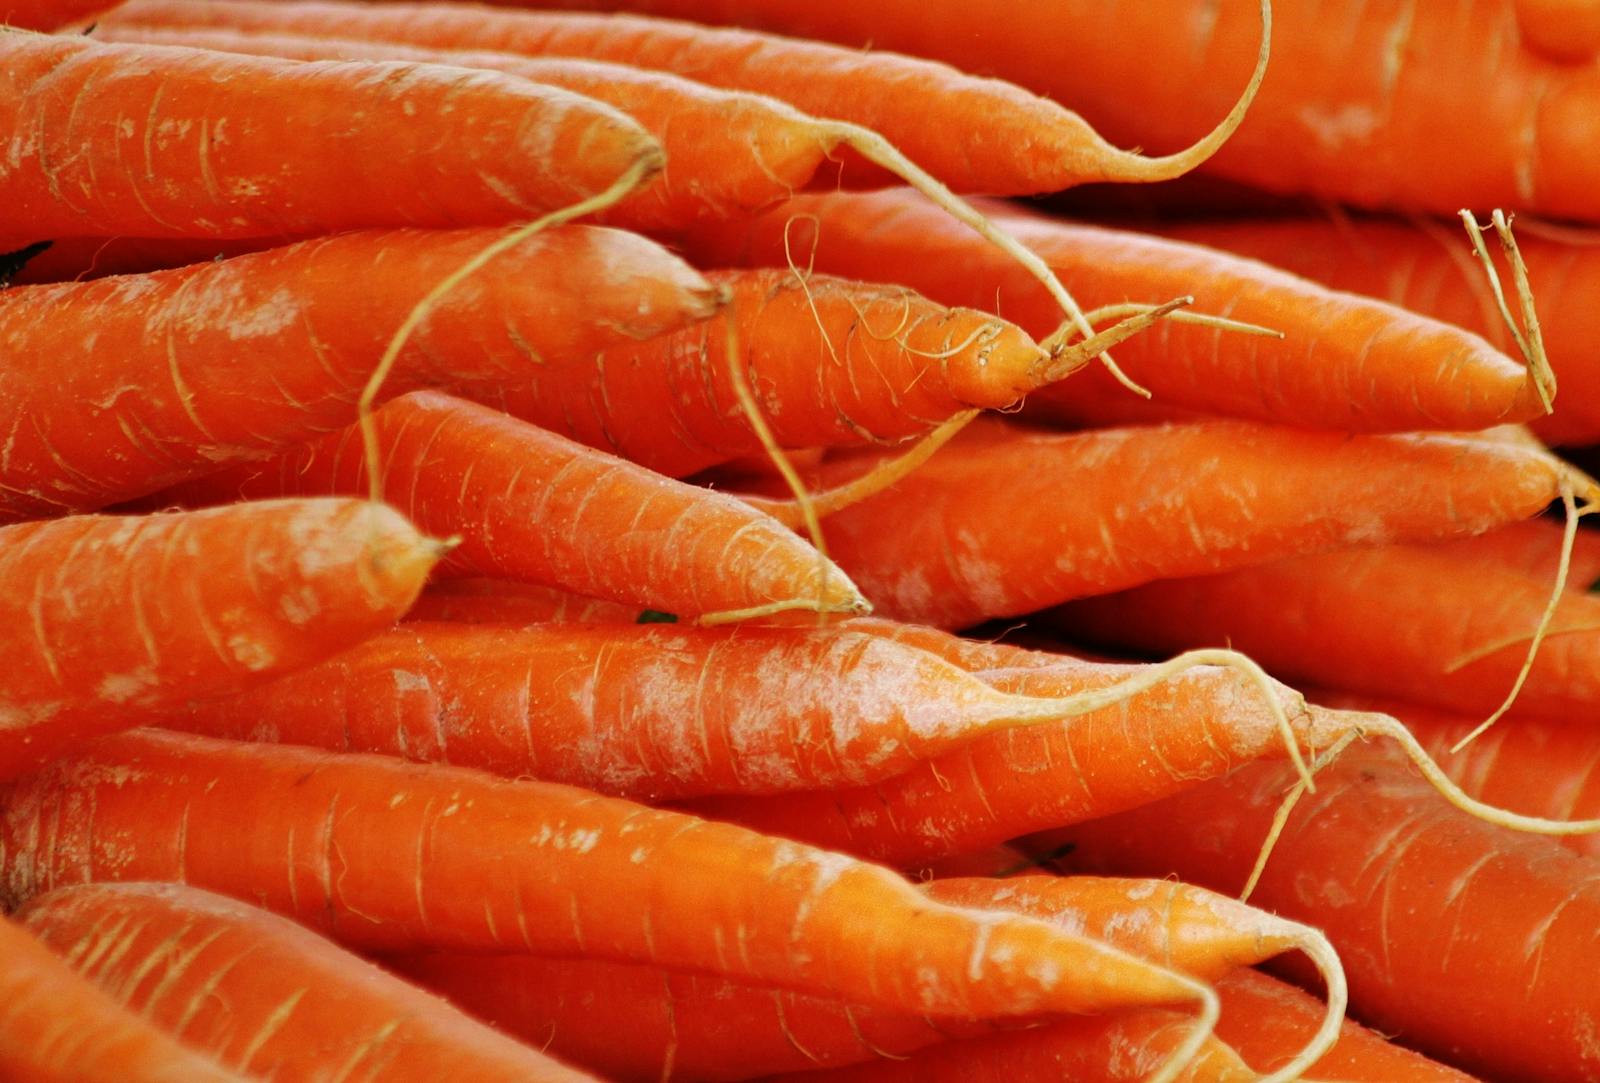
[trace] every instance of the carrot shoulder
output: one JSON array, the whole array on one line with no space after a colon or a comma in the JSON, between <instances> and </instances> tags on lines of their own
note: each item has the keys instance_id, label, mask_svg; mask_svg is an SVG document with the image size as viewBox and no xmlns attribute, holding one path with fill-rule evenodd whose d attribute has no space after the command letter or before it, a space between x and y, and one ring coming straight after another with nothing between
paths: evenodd
<instances>
[{"instance_id":1,"label":"carrot shoulder","mask_svg":"<svg viewBox=\"0 0 1600 1083\"><path fill-rule=\"evenodd\" d=\"M12 33L0 35L0 144L8 147L9 166L0 180L0 201L41 240L61 236L214 236L300 235L364 227L484 225L527 219L604 191L631 173L660 167L660 149L644 130L615 109L565 91L494 73L429 65L306 63L164 47L103 44L85 38ZM358 123L329 124L328 116L360 118ZM449 124L417 123L444 112Z\"/></svg>"},{"instance_id":2,"label":"carrot shoulder","mask_svg":"<svg viewBox=\"0 0 1600 1083\"><path fill-rule=\"evenodd\" d=\"M694 618L717 620L795 610L862 612L867 605L844 574L786 527L733 497L677 482L473 403L432 392L417 392L394 401L375 413L382 489L386 498L431 534L462 539L445 563L446 571L511 578ZM160 499L198 503L288 495L357 495L368 490L367 464L359 430L351 428L263 463L229 470L168 491Z\"/></svg>"},{"instance_id":3,"label":"carrot shoulder","mask_svg":"<svg viewBox=\"0 0 1600 1083\"><path fill-rule=\"evenodd\" d=\"M410 604L442 550L389 508L352 500L284 500L203 511L132 517L86 516L0 528L0 646L12 664L0 683L0 777L10 777L94 734L144 723L156 711L193 699L230 693L332 654L393 622Z\"/></svg>"},{"instance_id":4,"label":"carrot shoulder","mask_svg":"<svg viewBox=\"0 0 1600 1083\"><path fill-rule=\"evenodd\" d=\"M1336 292L1265 265L1176 241L985 206L1014 237L1041 256L1086 309L1192 294L1196 309L1280 331L1282 338L1247 335L1169 321L1117 347L1117 362L1131 377L1152 391L1155 405L1301 426L1352 431L1465 430L1542 415L1543 408L1529 372L1473 333L1356 295ZM942 303L996 311L1042 339L1060 323L1059 309L1038 283L1013 262L972 239L914 192L894 189L875 193L806 193L754 219L703 223L690 234L687 245L701 265L783 266L790 258L829 274L904 284ZM1088 396L1133 399L1103 371L1091 371L1041 390L1029 405L1075 404ZM1455 234L1461 256L1470 252L1465 238Z\"/></svg>"},{"instance_id":5,"label":"carrot shoulder","mask_svg":"<svg viewBox=\"0 0 1600 1083\"><path fill-rule=\"evenodd\" d=\"M88 509L142 495L237 460L259 459L357 420L357 399L395 330L431 287L504 234L496 228L452 231L361 231L162 272L85 283L13 288L0 293L0 343L14 362L0 372L0 427L11 434L0 470L0 514L16 518ZM527 377L545 364L663 332L711 314L715 291L685 264L643 238L609 229L575 226L529 238L494 259L435 304L400 356L383 391L394 394L420 386Z\"/></svg>"},{"instance_id":6,"label":"carrot shoulder","mask_svg":"<svg viewBox=\"0 0 1600 1083\"><path fill-rule=\"evenodd\" d=\"M444 1001L410 985L293 922L235 900L177 884L133 883L68 886L32 900L16 918L123 1005L226 1065L256 1078L337 1078L466 1079L488 1083L580 1083L593 1079L465 1016Z\"/></svg>"}]
</instances>

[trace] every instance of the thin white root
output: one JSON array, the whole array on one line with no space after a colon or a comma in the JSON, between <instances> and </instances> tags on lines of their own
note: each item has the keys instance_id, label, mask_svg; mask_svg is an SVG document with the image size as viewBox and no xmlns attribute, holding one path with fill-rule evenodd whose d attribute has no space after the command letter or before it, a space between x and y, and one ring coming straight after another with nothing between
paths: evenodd
<instances>
[{"instance_id":1,"label":"thin white root","mask_svg":"<svg viewBox=\"0 0 1600 1083\"><path fill-rule=\"evenodd\" d=\"M508 232L482 249L453 272L436 283L408 313L387 345L358 399L358 422L368 474L369 499L381 503L383 488L376 429L372 419L373 408L382 387L406 344L442 298L498 256L543 231L609 208L624 199L662 169L665 158L657 148L653 153L644 154L607 189L591 197L552 212Z\"/></svg>"},{"instance_id":2,"label":"thin white root","mask_svg":"<svg viewBox=\"0 0 1600 1083\"><path fill-rule=\"evenodd\" d=\"M1272 1073L1261 1077L1258 1083L1288 1083L1298 1079L1329 1051L1339 1038L1348 1005L1348 985L1341 959L1324 933L1311 927L1280 919L1281 925L1289 930L1297 948L1310 959L1322 977L1326 988L1326 1012L1318 1030L1295 1057Z\"/></svg>"},{"instance_id":3,"label":"thin white root","mask_svg":"<svg viewBox=\"0 0 1600 1083\"><path fill-rule=\"evenodd\" d=\"M1115 324L1074 345L1071 341L1079 332L1072 320L1063 324L1040 344L1051 358L1044 382L1053 382L1071 374L1111 347L1146 330L1161 320L1184 315L1177 310L1194 302L1193 297L1185 295L1158 305L1116 305L1087 314L1091 324L1102 321L1096 318L1097 314L1109 311L1127 311Z\"/></svg>"},{"instance_id":4,"label":"thin white root","mask_svg":"<svg viewBox=\"0 0 1600 1083\"><path fill-rule=\"evenodd\" d=\"M1171 311L1167 318L1173 322L1210 327L1229 332L1279 339L1283 339L1287 336L1280 330L1203 312ZM1158 307L1169 307L1148 304L1131 302L1102 306L1085 313L1090 322L1097 325L1106 321L1153 311ZM1188 297L1188 301L1192 303L1194 298ZM1056 333L1061 334L1065 327Z\"/></svg>"},{"instance_id":5,"label":"thin white root","mask_svg":"<svg viewBox=\"0 0 1600 1083\"><path fill-rule=\"evenodd\" d=\"M1167 1060L1149 1078L1145 1083L1173 1083L1197 1060L1214 1031L1220 1016L1220 1001L1214 989L1208 985L1190 979L1201 1007L1190 1033L1178 1046Z\"/></svg>"},{"instance_id":6,"label":"thin white root","mask_svg":"<svg viewBox=\"0 0 1600 1083\"><path fill-rule=\"evenodd\" d=\"M812 598L799 598L782 600L759 606L737 609L716 611L700 615L694 623L706 626L712 626L764 618L785 612L802 611L854 616L864 615L871 610L866 601L829 605Z\"/></svg>"},{"instance_id":7,"label":"thin white root","mask_svg":"<svg viewBox=\"0 0 1600 1083\"><path fill-rule=\"evenodd\" d=\"M1557 387L1556 378L1546 354L1525 264L1510 227L1510 220L1497 208L1492 215L1492 224L1507 255L1524 324L1520 327L1510 311L1499 276L1484 240L1482 229L1471 211L1463 209L1459 215L1468 233L1479 261L1484 267L1499 314L1528 368L1529 377L1547 414L1552 413Z\"/></svg>"},{"instance_id":8,"label":"thin white root","mask_svg":"<svg viewBox=\"0 0 1600 1083\"><path fill-rule=\"evenodd\" d=\"M1259 883L1261 877L1292 812L1302 797L1311 787L1304 776L1288 790L1275 813L1251 871L1239 895L1240 901L1248 901ZM1310 773L1313 774L1335 760L1347 747L1363 735L1359 730L1351 729L1343 734L1313 760Z\"/></svg>"}]
</instances>

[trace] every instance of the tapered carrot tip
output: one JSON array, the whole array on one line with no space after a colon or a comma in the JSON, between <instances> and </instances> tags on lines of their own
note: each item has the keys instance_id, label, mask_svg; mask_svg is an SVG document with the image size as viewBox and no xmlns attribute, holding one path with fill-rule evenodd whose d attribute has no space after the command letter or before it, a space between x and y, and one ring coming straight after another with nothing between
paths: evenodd
<instances>
[{"instance_id":1,"label":"tapered carrot tip","mask_svg":"<svg viewBox=\"0 0 1600 1083\"><path fill-rule=\"evenodd\" d=\"M944 364L955 399L968 405L996 409L1014 406L1020 398L1054 379L1055 358L1034 341L1028 334L1012 324L990 321L971 333L964 341L954 342L941 349L922 343L913 346Z\"/></svg>"},{"instance_id":2,"label":"tapered carrot tip","mask_svg":"<svg viewBox=\"0 0 1600 1083\"><path fill-rule=\"evenodd\" d=\"M328 612L372 613L403 612L416 599L433 567L454 547L455 541L429 538L418 531L403 515L388 505L332 499L311 501L290 532L299 547L296 557L299 570L311 584L321 569L340 564L356 568L355 576L335 576L318 591L343 597L299 598L284 604L309 606Z\"/></svg>"}]
</instances>

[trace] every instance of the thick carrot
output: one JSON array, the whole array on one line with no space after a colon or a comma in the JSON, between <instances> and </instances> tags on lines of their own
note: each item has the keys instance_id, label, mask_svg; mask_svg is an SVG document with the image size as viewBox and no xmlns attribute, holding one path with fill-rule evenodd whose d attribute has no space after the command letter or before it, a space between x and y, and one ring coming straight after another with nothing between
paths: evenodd
<instances>
[{"instance_id":1,"label":"thick carrot","mask_svg":"<svg viewBox=\"0 0 1600 1083\"><path fill-rule=\"evenodd\" d=\"M86 516L0 528L0 652L9 662L0 685L0 777L12 777L94 734L141 724L155 713L190 700L231 693L331 655L393 622L412 602L441 550L391 509L352 500L285 500L188 513L130 517Z\"/></svg>"},{"instance_id":2,"label":"thick carrot","mask_svg":"<svg viewBox=\"0 0 1600 1083\"><path fill-rule=\"evenodd\" d=\"M1517 572L1537 578L1547 584L1553 584L1558 571L1564 533L1562 525L1546 517L1510 525L1472 537L1444 544L1439 550L1449 553L1454 560L1478 562L1487 567ZM1590 529L1580 529L1576 532L1565 588L1576 593L1590 592L1600 577L1600 532Z\"/></svg>"},{"instance_id":3,"label":"thick carrot","mask_svg":"<svg viewBox=\"0 0 1600 1083\"><path fill-rule=\"evenodd\" d=\"M725 1080L899 1058L952 1037L978 1036L1016 1025L1006 1021L904 1015L840 1001L650 966L535 957L431 954L391 960L405 973L501 1028L530 1041L546 1041L557 1054L613 1078L643 1081L667 1078ZM1306 943L1336 967L1314 933L1200 889L1164 882L1039 876L1012 880L940 881L923 889L933 898L957 905L1027 914L1100 939L1125 950L1209 980L1244 962L1258 961ZM592 1008L598 1004L633 1021L626 1035ZM1323 1010L1322 1023L1331 1037L1338 1017ZM1312 1044L1307 1030L1300 1045Z\"/></svg>"},{"instance_id":4,"label":"thick carrot","mask_svg":"<svg viewBox=\"0 0 1600 1083\"><path fill-rule=\"evenodd\" d=\"M867 605L844 574L783 525L730 496L676 482L492 410L439 393L417 392L393 401L375 414L383 494L426 531L462 539L445 564L451 571L516 579L710 621L799 609L862 613ZM199 503L283 495L361 494L369 488L368 468L359 429L352 428L259 465L232 469L168 491L162 498Z\"/></svg>"},{"instance_id":5,"label":"thick carrot","mask_svg":"<svg viewBox=\"0 0 1600 1083\"><path fill-rule=\"evenodd\" d=\"M1321 774L1316 795L1306 795L1292 813L1252 897L1260 905L1319 927L1335 942L1350 974L1353 1012L1407 1044L1490 1076L1563 1081L1596 1078L1600 1061L1588 1024L1600 1010L1600 993L1584 961L1593 959L1600 928L1600 884L1590 863L1547 840L1524 838L1459 815L1402 765L1380 755L1351 753ZM1073 866L1154 875L1172 872L1224 892L1235 893L1248 875L1292 777L1278 765L1259 765L1172 799L1063 832Z\"/></svg>"},{"instance_id":6,"label":"thick carrot","mask_svg":"<svg viewBox=\"0 0 1600 1083\"><path fill-rule=\"evenodd\" d=\"M632 623L640 619L644 612L637 607L591 599L550 588L504 580L481 578L445 579L426 588L405 615L405 621L432 621L505 624L522 626L552 622L573 622L608 620Z\"/></svg>"},{"instance_id":7,"label":"thick carrot","mask_svg":"<svg viewBox=\"0 0 1600 1083\"><path fill-rule=\"evenodd\" d=\"M229 898L173 883L71 885L33 900L16 915L20 921L120 1003L231 1068L265 1079L473 1080L488 1083L580 1083L593 1077L567 1067L462 1014L448 1003L402 981L291 921Z\"/></svg>"},{"instance_id":8,"label":"thick carrot","mask_svg":"<svg viewBox=\"0 0 1600 1083\"><path fill-rule=\"evenodd\" d=\"M718 793L764 794L867 784L884 780L991 732L1059 720L1102 708L1116 697L1115 682L1078 690L1078 697L1047 698L1005 693L931 653L853 628L718 628L610 623L573 623L522 628L408 623L318 665L246 694L166 715L162 726L236 739L265 739L338 750L376 752L582 786L609 794L655 800ZM1165 675L1154 666L1128 672L1129 680L1148 685Z\"/></svg>"},{"instance_id":9,"label":"thick carrot","mask_svg":"<svg viewBox=\"0 0 1600 1083\"><path fill-rule=\"evenodd\" d=\"M518 382L474 390L473 396L527 420L671 475L684 476L718 462L764 449L739 405L727 354L728 323L736 325L741 367L780 446L797 447L893 442L922 434L969 407L1006 407L1094 355L1077 348L1052 356L1010 323L974 310L945 308L904 289L819 276L803 279L788 271L756 270L710 274L711 281L732 291L728 309L705 322L636 346L613 349L583 364L553 364Z\"/></svg>"},{"instance_id":10,"label":"thick carrot","mask_svg":"<svg viewBox=\"0 0 1600 1083\"><path fill-rule=\"evenodd\" d=\"M1281 339L1166 322L1118 347L1118 362L1129 375L1154 393L1154 404L1310 427L1366 431L1482 428L1503 420L1532 418L1545 412L1530 374L1474 334L1364 298L1340 294L1256 262L1138 233L1076 224L994 207L984 209L1048 264L1072 294L1089 309L1191 293L1198 310L1276 329ZM902 189L866 194L806 193L754 219L704 223L687 238L688 248L701 265L780 266L792 260L826 273L904 284L942 303L994 310L1042 338L1061 322L1059 310L1035 280L970 238L916 194ZM1091 372L1040 390L1030 403L1083 409L1083 400L1133 401L1105 372ZM1462 255L1471 252L1464 237L1455 235Z\"/></svg>"},{"instance_id":11,"label":"thick carrot","mask_svg":"<svg viewBox=\"0 0 1600 1083\"><path fill-rule=\"evenodd\" d=\"M116 4L117 0L5 0L0 5L0 26L41 31L52 31L80 22Z\"/></svg>"},{"instance_id":12,"label":"thick carrot","mask_svg":"<svg viewBox=\"0 0 1600 1083\"><path fill-rule=\"evenodd\" d=\"M1459 5L1340 0L1331 5L1282 4L1273 28L1274 65L1242 126L1203 169L1275 192L1307 192L1340 202L1454 213L1460 207L1508 206L1559 217L1600 220L1600 182L1591 154L1600 78L1591 66L1555 64L1521 47L1514 2L1475 0ZM1115 142L1157 148L1181 145L1214 122L1242 84L1253 61L1254 0L1128 5L1106 0L897 0L869 5L823 4L794 0L566 0L562 6L625 8L714 22L736 22L850 45L899 50L987 71L1072 106Z\"/></svg>"},{"instance_id":13,"label":"thick carrot","mask_svg":"<svg viewBox=\"0 0 1600 1083\"><path fill-rule=\"evenodd\" d=\"M12 162L0 180L0 201L38 238L111 235L243 237L304 234L373 226L502 224L576 202L660 167L661 150L643 129L617 110L569 92L494 73L434 65L306 63L155 46L127 46L17 32L1 35L0 130ZM413 117L443 114L452 118L446 125L418 124Z\"/></svg>"},{"instance_id":14,"label":"thick carrot","mask_svg":"<svg viewBox=\"0 0 1600 1083\"><path fill-rule=\"evenodd\" d=\"M1264 260L1335 288L1373 296L1476 332L1504 350L1512 345L1479 269L1464 257L1457 234L1424 224L1362 219L1293 217L1264 221L1220 221L1160 225L1162 231L1175 238ZM1530 226L1519 231L1518 244L1527 263L1546 347L1563 388L1554 415L1532 422L1540 435L1558 444L1582 444L1600 441L1600 366L1591 361L1592 344L1600 328L1591 299L1600 284L1600 248L1537 231Z\"/></svg>"},{"instance_id":15,"label":"thick carrot","mask_svg":"<svg viewBox=\"0 0 1600 1083\"><path fill-rule=\"evenodd\" d=\"M1208 989L1187 978L1032 919L983 914L933 903L888 870L738 829L556 785L500 780L464 769L409 764L386 757L345 755L144 731L101 739L93 749L7 789L3 815L4 897L10 905L67 882L146 879L178 881L251 899L360 946L394 951L442 947L582 955L699 969L916 1012L1005 1016L1211 1000ZM1205 1018L1192 1037L1203 1041Z\"/></svg>"},{"instance_id":16,"label":"thick carrot","mask_svg":"<svg viewBox=\"0 0 1600 1083\"><path fill-rule=\"evenodd\" d=\"M1217 421L1067 434L1032 433L995 425L973 425L906 480L827 519L828 550L885 617L958 628L1156 579L1249 565L1296 553L1471 534L1535 514L1557 496L1562 473L1551 456L1536 450L1440 434L1346 436ZM813 487L831 486L863 469L860 457L825 466Z\"/></svg>"},{"instance_id":17,"label":"thick carrot","mask_svg":"<svg viewBox=\"0 0 1600 1083\"><path fill-rule=\"evenodd\" d=\"M259 459L357 420L357 400L392 335L429 288L504 234L499 230L421 231L355 232L165 272L78 284L16 288L0 292L0 348L21 361L0 372L0 428L10 434L0 472L0 517L21 518L91 508L142 495L237 460ZM434 306L400 355L384 392L397 393L422 385L522 378L559 359L590 359L599 348L681 327L714 311L717 294L695 271L645 239L614 230L574 226L528 239L500 255Z\"/></svg>"},{"instance_id":18,"label":"thick carrot","mask_svg":"<svg viewBox=\"0 0 1600 1083\"><path fill-rule=\"evenodd\" d=\"M278 5L269 13L304 35L229 29L101 24L95 34L103 40L142 44L163 44L302 60L400 60L490 70L569 90L607 103L628 114L659 140L667 158L659 176L598 218L632 228L675 229L701 219L754 210L778 202L809 183L828 158L836 141L817 130L815 122L775 99L745 92L722 90L664 72L599 61L560 57L528 57L502 51L437 49L398 41L360 40L369 28L379 31L387 21L383 12L350 5Z\"/></svg>"},{"instance_id":19,"label":"thick carrot","mask_svg":"<svg viewBox=\"0 0 1600 1083\"><path fill-rule=\"evenodd\" d=\"M244 1083L243 1078L179 1043L148 1022L127 1011L75 973L60 958L14 922L0 918L0 994L6 1007L0 1011L0 1076L30 1083L96 1083L111 1079L135 1083Z\"/></svg>"},{"instance_id":20,"label":"thick carrot","mask_svg":"<svg viewBox=\"0 0 1600 1083\"><path fill-rule=\"evenodd\" d=\"M1518 28L1524 46L1548 58L1569 63L1580 63L1592 60L1600 50L1600 4L1592 0L1514 0Z\"/></svg>"},{"instance_id":21,"label":"thick carrot","mask_svg":"<svg viewBox=\"0 0 1600 1083\"><path fill-rule=\"evenodd\" d=\"M1233 89L1246 88L1242 99L1215 111L1216 128L1187 150L1156 160L1109 146L1071 110L997 80L975 78L941 64L890 54L867 54L807 41L651 19L496 10L459 4L387 4L380 12L356 16L337 3L304 4L288 10L269 3L208 5L187 0L141 0L118 13L116 21L140 25L222 26L409 42L437 47L491 49L534 55L583 57L671 71L709 85L773 96L819 117L838 118L881 133L913 160L956 191L1020 194L1053 191L1094 180L1157 180L1181 174L1216 151L1242 117L1266 63L1270 32L1245 30L1238 43L1256 53L1256 78L1239 77ZM1267 19L1271 11L1262 3L1259 17Z\"/></svg>"},{"instance_id":22,"label":"thick carrot","mask_svg":"<svg viewBox=\"0 0 1600 1083\"><path fill-rule=\"evenodd\" d=\"M1531 638L1550 600L1553 575L1502 569L1447 547L1390 546L1297 558L1214 576L1153 583L1119 595L1076 602L1047 617L1049 624L1091 641L1165 651L1227 642L1288 679L1411 700L1483 715L1502 705L1525 659ZM1517 698L1519 711L1557 716L1592 714L1600 694L1600 597L1569 591L1557 602L1552 623Z\"/></svg>"}]
</instances>

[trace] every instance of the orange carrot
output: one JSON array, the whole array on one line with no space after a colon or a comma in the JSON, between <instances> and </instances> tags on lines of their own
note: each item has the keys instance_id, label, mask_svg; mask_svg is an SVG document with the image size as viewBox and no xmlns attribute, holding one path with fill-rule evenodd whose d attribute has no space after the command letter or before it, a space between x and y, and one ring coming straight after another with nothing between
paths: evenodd
<instances>
[{"instance_id":1,"label":"orange carrot","mask_svg":"<svg viewBox=\"0 0 1600 1083\"><path fill-rule=\"evenodd\" d=\"M1260 264L1174 241L985 206L986 212L1045 260L1079 302L1091 309L1192 293L1197 309L1280 331L1283 338L1236 334L1169 321L1119 347L1118 362L1131 377L1154 392L1153 404L1310 427L1366 431L1482 428L1503 420L1532 418L1545 412L1530 374L1474 334L1359 297L1339 294ZM867 194L824 193L801 195L753 220L708 223L693 231L687 246L702 265L781 266L792 260L826 273L905 284L944 304L972 306L1001 313L1040 338L1060 324L1059 310L1037 282L948 224L948 219L907 189ZM1029 404L1072 408L1087 398L1114 406L1133 399L1102 371L1041 389Z\"/></svg>"},{"instance_id":2,"label":"orange carrot","mask_svg":"<svg viewBox=\"0 0 1600 1083\"><path fill-rule=\"evenodd\" d=\"M811 181L837 143L812 121L780 102L761 95L718 89L664 72L599 61L558 57L529 57L494 51L434 49L402 42L357 40L370 27L375 31L386 24L386 15L377 9L331 5L276 5L261 21L274 18L305 33L254 33L230 29L101 24L95 33L98 39L137 44L162 44L301 60L409 61L490 70L569 90L605 102L628 114L659 140L667 158L659 176L597 218L633 228L673 229L701 219L757 209L782 200Z\"/></svg>"},{"instance_id":3,"label":"orange carrot","mask_svg":"<svg viewBox=\"0 0 1600 1083\"><path fill-rule=\"evenodd\" d=\"M423 231L355 232L182 269L78 284L16 288L0 292L0 342L11 356L27 359L0 372L0 429L11 434L0 470L0 515L15 518L91 508L141 495L240 459L258 459L356 420L358 395L395 330L431 286L503 235L501 230ZM595 350L632 338L645 338L709 315L717 305L714 290L686 265L642 238L613 230L574 226L522 241L440 300L411 338L384 390L392 395L420 385L520 378L557 359L591 358Z\"/></svg>"},{"instance_id":4,"label":"orange carrot","mask_svg":"<svg viewBox=\"0 0 1600 1083\"><path fill-rule=\"evenodd\" d=\"M1518 837L1449 809L1402 765L1375 753L1349 754L1320 775L1317 794L1304 797L1292 812L1252 897L1261 905L1323 929L1338 948L1350 974L1353 1011L1407 1044L1494 1077L1563 1080L1591 1078L1600 1060L1584 1022L1600 1010L1600 993L1582 961L1592 957L1600 918L1600 882L1589 863L1548 840ZM1278 765L1261 765L1163 802L1071 829L1059 837L1074 844L1073 866L1157 876L1171 872L1231 894L1244 882L1292 777Z\"/></svg>"},{"instance_id":5,"label":"orange carrot","mask_svg":"<svg viewBox=\"0 0 1600 1083\"><path fill-rule=\"evenodd\" d=\"M8 788L3 807L4 898L11 905L63 883L138 879L173 880L248 898L361 946L390 950L438 947L584 955L704 970L916 1012L1005 1016L1174 1003L1214 1004L1207 989L1193 980L1032 919L974 912L931 902L888 870L738 829L556 785L499 780L470 770L409 764L386 757L345 755L144 731L101 739L93 749ZM1190 1043L1202 1042L1209 1026L1204 1013Z\"/></svg>"},{"instance_id":6,"label":"orange carrot","mask_svg":"<svg viewBox=\"0 0 1600 1083\"><path fill-rule=\"evenodd\" d=\"M1378 435L1349 437L1219 421L1067 434L1028 433L996 425L973 425L906 480L827 519L828 550L884 616L957 628L1155 579L1259 563L1289 553L1470 534L1535 514L1559 494L1560 469L1548 455L1535 450L1444 435ZM831 463L815 479L815 486L831 486L862 470L860 458Z\"/></svg>"},{"instance_id":7,"label":"orange carrot","mask_svg":"<svg viewBox=\"0 0 1600 1083\"><path fill-rule=\"evenodd\" d=\"M940 64L889 54L870 54L792 39L650 19L494 10L457 4L397 4L357 16L338 3L298 4L291 9L268 3L211 5L184 0L141 0L118 13L117 22L136 25L217 26L408 42L444 48L494 49L531 55L583 57L671 71L713 86L770 95L820 117L836 118L880 132L912 159L956 191L1020 194L1053 191L1094 180L1157 180L1181 174L1216 151L1243 116L1266 64L1271 24L1241 34L1237 44L1256 52L1256 73L1232 84L1245 90L1239 101L1216 110L1217 127L1185 151L1155 160L1110 146L1069 109L996 80L975 78ZM1260 4L1260 19L1270 19L1270 7ZM905 87L916 87L914 99L906 97Z\"/></svg>"},{"instance_id":8,"label":"orange carrot","mask_svg":"<svg viewBox=\"0 0 1600 1083\"><path fill-rule=\"evenodd\" d=\"M504 580L480 578L446 579L431 585L421 593L404 617L405 621L437 621L467 623L492 623L522 626L552 622L573 622L609 620L631 623L639 621L643 613L639 608L591 599L550 588ZM657 614L663 617L675 617L675 614Z\"/></svg>"},{"instance_id":9,"label":"orange carrot","mask_svg":"<svg viewBox=\"0 0 1600 1083\"><path fill-rule=\"evenodd\" d=\"M1505 699L1527 654L1530 640L1550 600L1552 576L1499 568L1448 547L1389 546L1302 557L1214 576L1153 583L1119 595L1077 602L1046 618L1051 625L1097 642L1165 651L1227 642L1288 679L1405 699L1480 714L1495 710ZM1600 694L1600 597L1568 591L1557 603L1552 623L1515 702L1522 712L1559 716L1592 712Z\"/></svg>"},{"instance_id":10,"label":"orange carrot","mask_svg":"<svg viewBox=\"0 0 1600 1083\"><path fill-rule=\"evenodd\" d=\"M867 604L843 574L784 526L734 498L670 480L483 407L438 393L417 392L394 401L375 414L383 495L428 532L462 538L446 565L453 571L518 579L713 622L791 610L862 613ZM264 463L223 472L162 494L188 503L286 495L361 494L370 484L360 430L352 428Z\"/></svg>"},{"instance_id":11,"label":"orange carrot","mask_svg":"<svg viewBox=\"0 0 1600 1083\"><path fill-rule=\"evenodd\" d=\"M1578 63L1590 61L1600 52L1600 4L1592 0L1514 0L1518 29L1524 46L1541 55L1561 62Z\"/></svg>"},{"instance_id":12,"label":"orange carrot","mask_svg":"<svg viewBox=\"0 0 1600 1083\"><path fill-rule=\"evenodd\" d=\"M24 222L36 238L113 235L242 237L304 234L372 226L500 224L577 202L660 166L661 150L642 128L618 111L570 92L492 73L432 65L304 63L163 47L102 44L82 38L9 33L0 36L0 115L11 162L0 180L0 196L13 222ZM418 124L412 117L449 114L447 125ZM328 124L328 116L362 117L362 123Z\"/></svg>"},{"instance_id":13,"label":"orange carrot","mask_svg":"<svg viewBox=\"0 0 1600 1083\"><path fill-rule=\"evenodd\" d=\"M82 21L116 4L119 0L5 0L0 5L0 25L7 27L43 31L53 31Z\"/></svg>"},{"instance_id":14,"label":"orange carrot","mask_svg":"<svg viewBox=\"0 0 1600 1083\"><path fill-rule=\"evenodd\" d=\"M111 996L182 1040L234 1069L263 1079L376 1078L399 1080L471 1080L486 1083L577 1083L593 1079L464 1016L448 1004L413 987L292 922L237 901L176 884L131 883L70 886L47 894L24 905L17 918Z\"/></svg>"},{"instance_id":15,"label":"orange carrot","mask_svg":"<svg viewBox=\"0 0 1600 1083\"><path fill-rule=\"evenodd\" d=\"M68 237L52 241L31 255L7 280L13 285L31 285L83 281L119 274L140 274L244 254L273 246L278 242L265 238L222 240L189 238ZM29 247L23 239L0 240L0 250L14 254Z\"/></svg>"},{"instance_id":16,"label":"orange carrot","mask_svg":"<svg viewBox=\"0 0 1600 1083\"><path fill-rule=\"evenodd\" d=\"M10 662L0 689L0 777L12 777L95 734L141 724L163 709L194 699L230 693L324 658L390 624L409 606L441 550L390 509L351 500L285 500L189 513L131 517L86 516L0 528L0 653Z\"/></svg>"},{"instance_id":17,"label":"orange carrot","mask_svg":"<svg viewBox=\"0 0 1600 1083\"><path fill-rule=\"evenodd\" d=\"M0 1015L0 1076L30 1083L90 1083L112 1079L134 1083L244 1083L243 1078L185 1047L149 1023L118 1006L112 999L77 975L58 956L9 919L0 919L0 994L6 1007Z\"/></svg>"}]
</instances>

